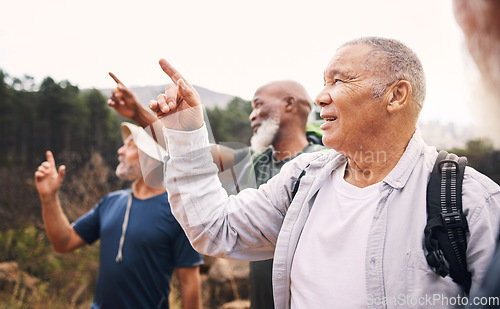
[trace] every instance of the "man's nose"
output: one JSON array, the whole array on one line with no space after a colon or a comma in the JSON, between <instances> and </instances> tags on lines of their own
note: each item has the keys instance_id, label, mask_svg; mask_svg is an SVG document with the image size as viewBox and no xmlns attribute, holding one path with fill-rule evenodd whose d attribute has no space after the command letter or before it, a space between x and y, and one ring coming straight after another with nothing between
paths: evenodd
<instances>
[{"instance_id":1,"label":"man's nose","mask_svg":"<svg viewBox=\"0 0 500 309\"><path fill-rule=\"evenodd\" d=\"M327 89L323 89L316 97L315 102L316 105L320 107L323 107L331 103L332 101L331 97L326 90Z\"/></svg>"},{"instance_id":2,"label":"man's nose","mask_svg":"<svg viewBox=\"0 0 500 309\"><path fill-rule=\"evenodd\" d=\"M121 146L117 151L118 155L120 155L124 152L125 146L126 145Z\"/></svg>"},{"instance_id":3,"label":"man's nose","mask_svg":"<svg viewBox=\"0 0 500 309\"><path fill-rule=\"evenodd\" d=\"M255 121L256 118L258 113L254 108L249 116L249 121L251 122Z\"/></svg>"}]
</instances>

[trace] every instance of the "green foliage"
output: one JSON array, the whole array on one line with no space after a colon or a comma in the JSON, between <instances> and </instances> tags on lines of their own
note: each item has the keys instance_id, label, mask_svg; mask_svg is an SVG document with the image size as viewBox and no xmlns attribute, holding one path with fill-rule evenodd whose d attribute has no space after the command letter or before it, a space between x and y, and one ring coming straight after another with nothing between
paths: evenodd
<instances>
[{"instance_id":1,"label":"green foliage","mask_svg":"<svg viewBox=\"0 0 500 309\"><path fill-rule=\"evenodd\" d=\"M78 303L87 303L91 300L97 274L98 260L98 250L97 246L81 249L67 255L61 255L54 253L44 231L31 226L27 226L16 230L10 229L0 233L0 262L15 261L19 264L19 270L39 279L31 298L24 295L25 287L21 286L15 289L14 294L0 297L0 307L5 308L67 308Z\"/></svg>"},{"instance_id":2,"label":"green foliage","mask_svg":"<svg viewBox=\"0 0 500 309\"><path fill-rule=\"evenodd\" d=\"M249 116L252 110L251 103L250 101L246 101L240 98L236 97L227 105L226 109L215 108L207 110L207 114L214 137L217 142L239 142L248 145L252 135L252 131L249 120Z\"/></svg>"},{"instance_id":3,"label":"green foliage","mask_svg":"<svg viewBox=\"0 0 500 309\"><path fill-rule=\"evenodd\" d=\"M87 151L97 151L110 164L114 166L116 163L116 151L121 145L121 135L120 124L124 119L119 115L111 110L106 103L107 100L99 90L95 89L82 93L82 99L86 106L85 130L87 138L85 145L89 145Z\"/></svg>"},{"instance_id":4,"label":"green foliage","mask_svg":"<svg viewBox=\"0 0 500 309\"><path fill-rule=\"evenodd\" d=\"M42 258L52 253L50 246L44 232L38 230L32 226L28 226L19 230L14 230L10 229L0 234L0 248L2 248L0 254L0 261L17 261L21 269L35 276L40 277L48 271L52 271L56 268L58 268L58 264L53 261L43 263L39 263Z\"/></svg>"},{"instance_id":5,"label":"green foliage","mask_svg":"<svg viewBox=\"0 0 500 309\"><path fill-rule=\"evenodd\" d=\"M63 157L87 159L92 151L96 150L111 164L116 164L116 150L121 142L119 126L122 119L106 105L107 99L96 89L82 92L68 81L56 82L50 77L45 78L39 86L35 85L32 77L26 76L22 79L12 78L0 71L0 138L0 165L7 166L20 165L31 167L38 165L43 158L46 150L50 149L55 154Z\"/></svg>"}]
</instances>

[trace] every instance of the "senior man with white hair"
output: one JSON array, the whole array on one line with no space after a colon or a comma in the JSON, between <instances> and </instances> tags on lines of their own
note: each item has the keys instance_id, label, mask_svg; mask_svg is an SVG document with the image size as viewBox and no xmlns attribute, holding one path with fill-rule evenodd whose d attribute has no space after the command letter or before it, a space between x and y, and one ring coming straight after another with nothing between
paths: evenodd
<instances>
[{"instance_id":1,"label":"senior man with white hair","mask_svg":"<svg viewBox=\"0 0 500 309\"><path fill-rule=\"evenodd\" d=\"M132 181L132 188L111 192L100 200L94 208L70 225L57 196L65 175L65 166L60 166L57 170L53 154L48 150L46 154L47 160L40 165L35 173L35 182L41 201L43 218L48 237L55 251L62 253L70 252L100 239L100 268L92 308L169 308L168 298L172 273L177 268L180 283L183 308L201 308L201 295L199 266L202 262L201 256L193 249L180 226L172 215L165 189L156 187L149 181L159 178L155 174L163 170L162 160L166 153L143 128L124 122L121 128L124 145L118 150L119 164L116 169L116 175L121 179Z\"/></svg>"}]
</instances>

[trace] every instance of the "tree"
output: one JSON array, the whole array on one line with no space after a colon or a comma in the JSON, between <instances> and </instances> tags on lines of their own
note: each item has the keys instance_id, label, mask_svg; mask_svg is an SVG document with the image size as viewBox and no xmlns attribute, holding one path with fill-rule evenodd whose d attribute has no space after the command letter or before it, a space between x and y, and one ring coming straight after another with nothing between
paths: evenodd
<instances>
[{"instance_id":1,"label":"tree","mask_svg":"<svg viewBox=\"0 0 500 309\"><path fill-rule=\"evenodd\" d=\"M86 122L88 124L87 133L88 140L87 143L89 150L94 150L100 153L105 158L108 163L113 165L116 161L116 152L121 143L121 134L120 123L124 119L110 109L107 104L107 100L98 89L93 89L82 93L82 99L88 111Z\"/></svg>"},{"instance_id":2,"label":"tree","mask_svg":"<svg viewBox=\"0 0 500 309\"><path fill-rule=\"evenodd\" d=\"M465 150L456 148L450 151L460 156L466 156L468 160L468 165L474 168L489 177L497 183L500 184L500 151L495 149L494 148L490 140L486 139L475 139L467 142Z\"/></svg>"},{"instance_id":3,"label":"tree","mask_svg":"<svg viewBox=\"0 0 500 309\"><path fill-rule=\"evenodd\" d=\"M12 100L14 92L11 87L7 84L5 80L8 76L4 72L0 70L0 133L1 131L0 138L0 162L7 162L10 152L10 137L12 134L11 128L12 124L13 112Z\"/></svg>"},{"instance_id":4,"label":"tree","mask_svg":"<svg viewBox=\"0 0 500 309\"><path fill-rule=\"evenodd\" d=\"M15 78L13 81L12 87L15 91L13 98L13 111L14 111L11 130L13 130L14 144L10 151L13 151L13 157L15 159L10 161L13 163L22 165L34 161L35 145L33 142L36 136L35 132L36 112L37 102L38 98L35 92L33 91L35 87L33 78L29 76L25 75L24 80Z\"/></svg>"},{"instance_id":5,"label":"tree","mask_svg":"<svg viewBox=\"0 0 500 309\"><path fill-rule=\"evenodd\" d=\"M252 110L251 103L240 98L236 97L229 103L225 109L220 109L216 107L210 110L207 110L207 114L214 137L217 142L239 142L248 145L252 135L252 131L249 120L249 116Z\"/></svg>"}]
</instances>

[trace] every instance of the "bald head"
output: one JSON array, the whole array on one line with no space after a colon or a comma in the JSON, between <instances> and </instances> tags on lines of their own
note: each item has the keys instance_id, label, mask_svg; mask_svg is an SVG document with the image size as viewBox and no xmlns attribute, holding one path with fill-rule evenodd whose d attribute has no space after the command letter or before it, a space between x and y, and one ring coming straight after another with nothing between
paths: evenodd
<instances>
[{"instance_id":1,"label":"bald head","mask_svg":"<svg viewBox=\"0 0 500 309\"><path fill-rule=\"evenodd\" d=\"M252 103L252 111L249 118L254 134L251 142L253 150L262 149L272 144L278 152L296 153L297 149L301 151L307 143L306 134L306 127L308 116L312 108L312 102L304 87L300 84L294 81L288 80L274 81L260 87L255 93Z\"/></svg>"},{"instance_id":2,"label":"bald head","mask_svg":"<svg viewBox=\"0 0 500 309\"><path fill-rule=\"evenodd\" d=\"M309 114L312 108L312 101L307 92L305 88L299 83L295 81L291 80L281 80L268 83L262 86L255 92L255 98L264 93L268 95L272 96L278 99L283 100L289 98L293 98L297 103L297 116L305 122L306 122Z\"/></svg>"}]
</instances>

